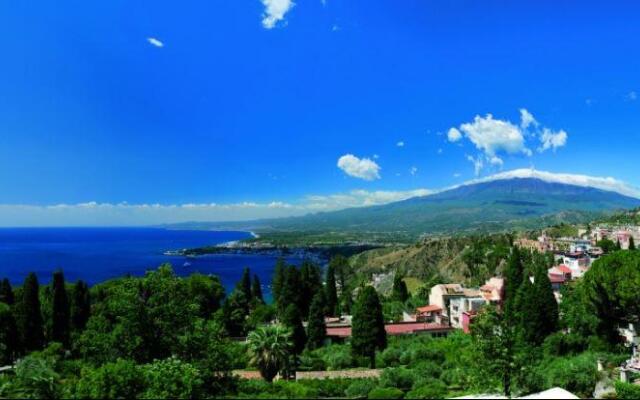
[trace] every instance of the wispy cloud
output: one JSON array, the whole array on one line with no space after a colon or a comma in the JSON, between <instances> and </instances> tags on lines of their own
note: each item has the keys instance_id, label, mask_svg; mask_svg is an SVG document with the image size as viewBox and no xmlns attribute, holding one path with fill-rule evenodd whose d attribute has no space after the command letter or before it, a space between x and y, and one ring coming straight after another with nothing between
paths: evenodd
<instances>
[{"instance_id":1,"label":"wispy cloud","mask_svg":"<svg viewBox=\"0 0 640 400\"><path fill-rule=\"evenodd\" d=\"M289 202L278 201L260 202L247 201L228 204L210 203L162 204L101 203L93 201L75 204L38 205L0 204L0 226L107 226L144 225L193 221L236 221L295 216L321 211L330 211L353 207L380 205L420 196L425 196L466 185L503 179L522 178L535 178L550 182L555 182L612 191L640 199L640 190L614 178L562 173L554 173L529 169L517 169L482 178L471 180L462 184L436 190L424 188L402 191L371 191L358 189L343 193L320 195L309 195L297 201ZM460 173L454 173L455 178L461 177Z\"/></svg>"},{"instance_id":2,"label":"wispy cloud","mask_svg":"<svg viewBox=\"0 0 640 400\"><path fill-rule=\"evenodd\" d=\"M262 24L265 29L272 29L276 27L280 22L284 21L286 15L296 4L291 0L261 0L265 8L264 12L262 16Z\"/></svg>"},{"instance_id":3,"label":"wispy cloud","mask_svg":"<svg viewBox=\"0 0 640 400\"><path fill-rule=\"evenodd\" d=\"M148 37L147 40L148 43L155 47L160 48L164 47L164 43L158 39L154 37Z\"/></svg>"},{"instance_id":4,"label":"wispy cloud","mask_svg":"<svg viewBox=\"0 0 640 400\"><path fill-rule=\"evenodd\" d=\"M403 147L405 146L405 142L403 141L398 141L396 144L397 147Z\"/></svg>"},{"instance_id":5,"label":"wispy cloud","mask_svg":"<svg viewBox=\"0 0 640 400\"><path fill-rule=\"evenodd\" d=\"M368 158L359 158L351 154L347 154L342 156L338 159L337 166L348 175L357 178L369 181L380 179L380 175L379 172L381 168L379 166L376 162Z\"/></svg>"},{"instance_id":6,"label":"wispy cloud","mask_svg":"<svg viewBox=\"0 0 640 400\"><path fill-rule=\"evenodd\" d=\"M629 101L633 101L637 100L638 96L637 92L635 91L631 91L627 94L626 99Z\"/></svg>"}]
</instances>

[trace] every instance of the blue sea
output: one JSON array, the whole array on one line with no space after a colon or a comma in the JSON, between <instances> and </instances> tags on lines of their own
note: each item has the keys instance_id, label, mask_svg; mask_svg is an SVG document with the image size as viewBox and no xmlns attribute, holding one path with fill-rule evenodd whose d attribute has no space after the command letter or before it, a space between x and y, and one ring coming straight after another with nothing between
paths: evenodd
<instances>
[{"instance_id":1,"label":"blue sea","mask_svg":"<svg viewBox=\"0 0 640 400\"><path fill-rule=\"evenodd\" d=\"M171 263L176 273L180 275L188 275L195 272L218 275L228 292L232 289L240 278L244 267L250 267L252 272L258 275L262 283L265 295L270 295L269 285L277 258L275 255L217 254L191 258L163 255L164 251L212 245L248 238L252 235L247 232L230 232L191 230L172 230L147 228L0 228L0 278L8 277L13 285L21 285L29 272L35 272L41 283L46 284L51 280L52 273L59 268L63 270L67 281L72 282L81 279L92 285L108 279L130 274L136 276L144 275L145 271L156 268L163 263ZM299 265L302 261L301 256L286 258L289 263Z\"/></svg>"}]
</instances>

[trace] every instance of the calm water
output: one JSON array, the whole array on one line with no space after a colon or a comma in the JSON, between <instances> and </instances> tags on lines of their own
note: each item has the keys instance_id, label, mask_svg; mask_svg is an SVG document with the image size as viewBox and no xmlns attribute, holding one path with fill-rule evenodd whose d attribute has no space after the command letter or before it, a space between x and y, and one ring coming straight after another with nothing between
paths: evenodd
<instances>
[{"instance_id":1,"label":"calm water","mask_svg":"<svg viewBox=\"0 0 640 400\"><path fill-rule=\"evenodd\" d=\"M0 229L0 277L8 277L13 285L21 285L28 272L36 272L41 283L48 283L54 270L60 268L64 271L66 280L71 282L82 279L92 284L127 274L141 275L165 262L171 263L178 275L187 275L194 272L218 275L229 292L241 276L243 267L247 266L260 277L265 295L269 293L268 287L277 257L268 255L210 255L194 258L162 255L164 251L210 245L247 238L251 235L246 232L226 232L175 230L143 228L33 228L15 229ZM298 264L303 260L294 257L287 259L291 263Z\"/></svg>"}]
</instances>

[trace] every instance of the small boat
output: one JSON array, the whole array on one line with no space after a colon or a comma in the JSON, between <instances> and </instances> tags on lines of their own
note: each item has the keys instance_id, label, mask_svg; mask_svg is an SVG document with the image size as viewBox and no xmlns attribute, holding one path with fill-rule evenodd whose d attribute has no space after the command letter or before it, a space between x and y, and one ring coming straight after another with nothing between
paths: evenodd
<instances>
[{"instance_id":1,"label":"small boat","mask_svg":"<svg viewBox=\"0 0 640 400\"><path fill-rule=\"evenodd\" d=\"M185 262L183 265L184 268L187 268L191 266L192 264L189 262Z\"/></svg>"}]
</instances>

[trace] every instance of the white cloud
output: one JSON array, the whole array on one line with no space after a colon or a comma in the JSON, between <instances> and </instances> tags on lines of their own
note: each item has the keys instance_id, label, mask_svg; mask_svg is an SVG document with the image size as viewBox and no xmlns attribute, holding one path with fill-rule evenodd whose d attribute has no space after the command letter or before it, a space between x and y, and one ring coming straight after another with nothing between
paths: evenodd
<instances>
[{"instance_id":1,"label":"white cloud","mask_svg":"<svg viewBox=\"0 0 640 400\"><path fill-rule=\"evenodd\" d=\"M398 141L396 145L398 147L404 147L405 145L404 141Z\"/></svg>"},{"instance_id":2,"label":"white cloud","mask_svg":"<svg viewBox=\"0 0 640 400\"><path fill-rule=\"evenodd\" d=\"M447 137L450 142L455 142L459 141L462 137L462 135L460 131L457 128L453 127L451 128L450 128L447 134Z\"/></svg>"},{"instance_id":3,"label":"white cloud","mask_svg":"<svg viewBox=\"0 0 640 400\"><path fill-rule=\"evenodd\" d=\"M348 193L329 195L322 195L306 196L307 203L306 207L311 210L318 211L324 211L355 207L378 205L386 204L392 202L405 200L413 197L424 196L434 193L434 191L427 189L417 189L405 191L377 191L355 190Z\"/></svg>"},{"instance_id":4,"label":"white cloud","mask_svg":"<svg viewBox=\"0 0 640 400\"><path fill-rule=\"evenodd\" d=\"M472 157L474 156L467 155L466 157L468 161L472 163L474 167L474 172L476 176L479 176L484 166L483 160L481 156L479 156L476 158Z\"/></svg>"},{"instance_id":5,"label":"white cloud","mask_svg":"<svg viewBox=\"0 0 640 400\"><path fill-rule=\"evenodd\" d=\"M455 178L457 178L461 176L461 174L459 173L454 173L453 176Z\"/></svg>"},{"instance_id":6,"label":"white cloud","mask_svg":"<svg viewBox=\"0 0 640 400\"><path fill-rule=\"evenodd\" d=\"M263 14L262 24L265 29L271 29L275 27L279 22L284 20L286 13L290 11L295 4L292 0L262 0L263 5L265 6L265 10Z\"/></svg>"},{"instance_id":7,"label":"white cloud","mask_svg":"<svg viewBox=\"0 0 640 400\"><path fill-rule=\"evenodd\" d=\"M410 168L410 173L413 177L414 176L417 174L418 170L418 168L414 166Z\"/></svg>"},{"instance_id":8,"label":"white cloud","mask_svg":"<svg viewBox=\"0 0 640 400\"><path fill-rule=\"evenodd\" d=\"M379 171L381 169L377 163L370 159L366 158L361 159L351 154L346 154L338 159L337 166L344 171L347 175L358 178L370 181L373 180L380 179Z\"/></svg>"},{"instance_id":9,"label":"white cloud","mask_svg":"<svg viewBox=\"0 0 640 400\"><path fill-rule=\"evenodd\" d=\"M341 29L339 25L335 24L333 24L331 30L332 32L336 32L340 30Z\"/></svg>"},{"instance_id":10,"label":"white cloud","mask_svg":"<svg viewBox=\"0 0 640 400\"><path fill-rule=\"evenodd\" d=\"M442 154L443 153L443 149L441 148L440 147L437 151L437 154Z\"/></svg>"},{"instance_id":11,"label":"white cloud","mask_svg":"<svg viewBox=\"0 0 640 400\"><path fill-rule=\"evenodd\" d=\"M631 197L640 198L640 190L614 178L539 171L532 169L519 169L500 173L487 177L468 181L462 184L438 190L421 188L404 191L379 191L353 190L349 192L325 195L311 195L292 203L279 201L263 202L249 201L225 204L211 203L157 204L101 203L93 201L75 204L38 205L0 204L0 226L123 226L127 225L134 226L193 221L236 221L295 216L321 211L330 211L353 207L380 205L420 196L425 196L466 185L497 180L517 178L535 178L550 182L555 182L616 192ZM467 156L470 161L482 163L483 159ZM454 173L455 178L461 177L460 173Z\"/></svg>"},{"instance_id":12,"label":"white cloud","mask_svg":"<svg viewBox=\"0 0 640 400\"><path fill-rule=\"evenodd\" d=\"M154 46L160 48L164 47L164 43L158 39L154 37L148 37L147 39L148 43L149 43Z\"/></svg>"},{"instance_id":13,"label":"white cloud","mask_svg":"<svg viewBox=\"0 0 640 400\"><path fill-rule=\"evenodd\" d=\"M541 145L538 149L539 152L543 152L549 149L551 149L555 152L557 148L565 146L567 141L568 137L567 133L563 130L556 132L551 131L547 128L544 128L540 136Z\"/></svg>"},{"instance_id":14,"label":"white cloud","mask_svg":"<svg viewBox=\"0 0 640 400\"><path fill-rule=\"evenodd\" d=\"M504 163L502 159L496 156L494 156L488 159L488 160L490 164L494 166L498 166L502 167Z\"/></svg>"},{"instance_id":15,"label":"white cloud","mask_svg":"<svg viewBox=\"0 0 640 400\"><path fill-rule=\"evenodd\" d=\"M487 156L491 157L502 151L511 154L522 153L526 154L528 150L525 145L525 140L521 130L515 125L508 121L494 119L490 113L485 118L478 116L475 117L473 122L460 125L460 129L473 144L480 150L484 151Z\"/></svg>"},{"instance_id":16,"label":"white cloud","mask_svg":"<svg viewBox=\"0 0 640 400\"><path fill-rule=\"evenodd\" d=\"M472 160L476 173L482 170L485 160L490 165L502 167L504 163L503 154L521 154L531 157L533 153L528 145L535 146L530 142L535 140L539 141L538 151L543 152L549 149L555 150L566 145L568 134L565 130L554 131L541 125L527 109L520 108L520 122L516 124L506 120L494 119L492 115L488 114L484 117L477 115L472 122L460 124L459 128L453 127L449 129L448 138L450 142L456 142L465 137L479 150L483 153L485 157L484 161L478 156Z\"/></svg>"},{"instance_id":17,"label":"white cloud","mask_svg":"<svg viewBox=\"0 0 640 400\"><path fill-rule=\"evenodd\" d=\"M637 100L638 96L637 92L635 91L630 91L627 95L627 100L632 101L633 101Z\"/></svg>"},{"instance_id":18,"label":"white cloud","mask_svg":"<svg viewBox=\"0 0 640 400\"><path fill-rule=\"evenodd\" d=\"M537 127L538 123L531 113L527 110L525 108L521 108L520 111L521 117L521 121L520 125L522 129L526 129L532 125Z\"/></svg>"}]
</instances>

